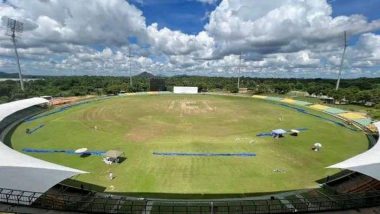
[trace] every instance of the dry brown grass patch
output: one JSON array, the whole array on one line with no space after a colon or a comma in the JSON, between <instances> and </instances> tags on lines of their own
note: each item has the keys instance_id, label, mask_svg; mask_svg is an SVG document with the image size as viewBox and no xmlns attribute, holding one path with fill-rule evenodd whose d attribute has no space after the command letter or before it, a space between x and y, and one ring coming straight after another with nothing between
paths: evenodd
<instances>
[{"instance_id":1,"label":"dry brown grass patch","mask_svg":"<svg viewBox=\"0 0 380 214\"><path fill-rule=\"evenodd\" d=\"M137 126L131 129L126 135L126 139L129 141L139 142L143 142L151 140L159 137L165 135L165 133L167 133L170 128L170 126L165 124L151 124L153 125L145 126Z\"/></svg>"}]
</instances>

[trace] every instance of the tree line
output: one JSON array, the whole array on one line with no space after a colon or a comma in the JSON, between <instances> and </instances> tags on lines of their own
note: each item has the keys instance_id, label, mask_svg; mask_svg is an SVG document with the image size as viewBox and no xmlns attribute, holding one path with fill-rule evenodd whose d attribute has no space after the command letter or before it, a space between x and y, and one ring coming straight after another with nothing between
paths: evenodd
<instances>
[{"instance_id":1,"label":"tree line","mask_svg":"<svg viewBox=\"0 0 380 214\"><path fill-rule=\"evenodd\" d=\"M46 77L39 77L39 79L25 82L25 92L21 91L19 87L19 82L9 80L0 82L0 102L7 102L28 97L49 95L50 96L64 96L103 95L117 94L121 92L142 92L150 90L150 77L144 76L134 76L132 87L129 82L129 77L95 76L64 76L58 77L48 76ZM380 78L369 78L347 79L342 80L340 89L336 92L335 87L335 80L327 79L292 79L258 78L242 77L240 80L240 87L248 89L252 94L279 94L284 95L291 91L301 91L308 92L309 94L330 96L338 100L346 99L349 103L360 104L364 104L369 101L376 104L380 104ZM211 92L220 91L234 93L238 93L237 82L237 78L227 77L180 76L172 77L158 77L164 80L165 84L167 90L171 90L173 86L194 86L198 87L200 92Z\"/></svg>"}]
</instances>

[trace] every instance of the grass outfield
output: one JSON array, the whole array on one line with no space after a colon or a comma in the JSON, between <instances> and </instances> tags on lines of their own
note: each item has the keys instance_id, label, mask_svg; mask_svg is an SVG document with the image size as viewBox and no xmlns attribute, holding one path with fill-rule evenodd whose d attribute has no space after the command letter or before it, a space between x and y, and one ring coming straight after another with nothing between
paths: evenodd
<instances>
[{"instance_id":1,"label":"grass outfield","mask_svg":"<svg viewBox=\"0 0 380 214\"><path fill-rule=\"evenodd\" d=\"M201 95L149 95L120 97L89 103L74 107L62 112L19 125L11 137L12 145L17 151L25 148L46 149L75 149L86 147L90 150L102 150L117 149L125 152L128 159L119 165L106 165L97 155L84 158L74 155L55 153L44 154L28 153L29 155L52 162L90 172L76 177L75 179L106 187L106 191L146 194L151 193L208 194L227 194L258 193L291 190L316 187L315 181L338 171L326 167L362 152L369 148L366 136L361 131L353 131L330 122L266 101L241 97ZM250 152L256 153L256 157L177 157L153 156L152 152L194 152L227 153ZM258 133L271 131L278 128L288 129L297 128L308 128L297 137L288 136L280 139L269 137L255 137ZM322 152L314 152L310 149L315 142L323 143ZM42 124L46 125L29 136L25 133L25 129L37 127ZM116 177L113 181L108 180L109 169ZM317 112L312 112L331 119L328 115ZM274 172L274 168L284 170L282 173ZM282 114L283 120L278 120Z\"/></svg>"}]
</instances>

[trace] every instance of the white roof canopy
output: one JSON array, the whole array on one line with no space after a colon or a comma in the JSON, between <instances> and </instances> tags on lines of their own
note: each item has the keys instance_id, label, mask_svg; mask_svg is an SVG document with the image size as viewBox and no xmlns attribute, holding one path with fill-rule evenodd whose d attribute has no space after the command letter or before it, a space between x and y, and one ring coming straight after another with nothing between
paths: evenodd
<instances>
[{"instance_id":1,"label":"white roof canopy","mask_svg":"<svg viewBox=\"0 0 380 214\"><path fill-rule=\"evenodd\" d=\"M329 168L334 168L347 169L353 171L359 172L374 178L378 180L380 180L380 137L379 139L375 145L369 150L351 158L344 161L328 167ZM374 124L380 133L380 122L376 122L378 123L374 123Z\"/></svg>"},{"instance_id":2,"label":"white roof canopy","mask_svg":"<svg viewBox=\"0 0 380 214\"><path fill-rule=\"evenodd\" d=\"M62 181L75 175L81 174L86 172L55 164L35 158L29 156L18 152L12 149L0 142L0 188L3 188L19 190L35 192L45 192L53 186ZM35 105L46 104L48 101L42 98L32 98L8 103L0 105L0 121L8 116L17 112L18 111L31 107Z\"/></svg>"},{"instance_id":3,"label":"white roof canopy","mask_svg":"<svg viewBox=\"0 0 380 214\"><path fill-rule=\"evenodd\" d=\"M46 104L49 102L45 99L41 98L31 98L29 99L20 100L3 104L0 105L0 121L1 121L6 117L18 111L37 105Z\"/></svg>"}]
</instances>

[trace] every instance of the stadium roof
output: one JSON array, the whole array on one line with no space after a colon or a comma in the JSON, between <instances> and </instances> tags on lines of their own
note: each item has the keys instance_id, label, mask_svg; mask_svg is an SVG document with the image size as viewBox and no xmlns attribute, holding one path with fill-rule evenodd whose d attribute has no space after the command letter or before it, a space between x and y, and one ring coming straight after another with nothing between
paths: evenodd
<instances>
[{"instance_id":1,"label":"stadium roof","mask_svg":"<svg viewBox=\"0 0 380 214\"><path fill-rule=\"evenodd\" d=\"M1 121L6 117L18 111L37 105L46 104L49 102L45 99L41 98L31 98L29 99L20 100L3 104L0 105L0 121Z\"/></svg>"},{"instance_id":2,"label":"stadium roof","mask_svg":"<svg viewBox=\"0 0 380 214\"><path fill-rule=\"evenodd\" d=\"M34 158L18 152L7 146L0 141L0 188L3 188L19 190L35 192L45 192L53 186L62 181L75 175L86 173L86 172L79 170L70 168ZM37 105L46 104L48 101L42 98L32 98L8 103L0 105L0 121L12 114L18 111Z\"/></svg>"},{"instance_id":3,"label":"stadium roof","mask_svg":"<svg viewBox=\"0 0 380 214\"><path fill-rule=\"evenodd\" d=\"M347 169L353 171L359 172L374 178L378 180L380 180L380 138L379 138L376 144L369 150L351 158L344 161L328 167L329 168L334 168ZM380 122L373 123L379 131L380 134Z\"/></svg>"}]
</instances>

